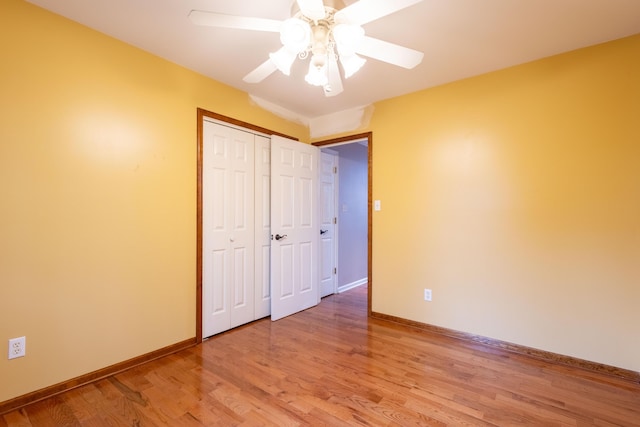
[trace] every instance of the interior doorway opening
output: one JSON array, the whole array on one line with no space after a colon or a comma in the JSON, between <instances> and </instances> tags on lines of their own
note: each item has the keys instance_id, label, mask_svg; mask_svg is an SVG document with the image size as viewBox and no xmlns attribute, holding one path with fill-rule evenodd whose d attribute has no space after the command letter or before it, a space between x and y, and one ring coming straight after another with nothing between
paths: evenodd
<instances>
[{"instance_id":1,"label":"interior doorway opening","mask_svg":"<svg viewBox=\"0 0 640 427\"><path fill-rule=\"evenodd\" d=\"M358 172L359 152L363 152L366 174L366 182L362 187L362 199L366 205L365 212L359 212L358 205L358 182L350 183L349 195L343 194L342 200L338 202L336 207L338 218L335 236L337 243L337 261L338 279L336 288L337 292L345 291L353 287L361 285L362 279L366 280L368 289L367 296L367 307L368 315L371 315L372 284L372 161L372 133L368 132L324 141L315 142L312 144L322 149L336 153L338 157L342 154L343 165L351 165L351 171L357 180ZM364 248L364 259L359 260L357 251L361 237ZM351 237L356 239L347 239L344 230L355 232ZM345 192L343 186L339 184L337 193ZM358 277L361 271L366 271L366 278ZM342 171L342 167L338 166L338 176ZM349 243L355 243L355 246L349 247ZM363 230L358 230L358 226L362 226Z\"/></svg>"}]
</instances>

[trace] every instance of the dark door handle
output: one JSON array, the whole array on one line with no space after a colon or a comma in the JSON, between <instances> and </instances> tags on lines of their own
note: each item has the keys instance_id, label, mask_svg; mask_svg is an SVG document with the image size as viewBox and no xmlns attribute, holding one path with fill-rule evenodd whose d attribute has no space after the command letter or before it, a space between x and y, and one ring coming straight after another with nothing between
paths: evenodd
<instances>
[{"instance_id":1,"label":"dark door handle","mask_svg":"<svg viewBox=\"0 0 640 427\"><path fill-rule=\"evenodd\" d=\"M280 240L285 238L287 237L286 233L285 235L276 234L275 239L279 241Z\"/></svg>"},{"instance_id":2,"label":"dark door handle","mask_svg":"<svg viewBox=\"0 0 640 427\"><path fill-rule=\"evenodd\" d=\"M328 232L328 230L322 230L321 228L320 233L322 235Z\"/></svg>"}]
</instances>

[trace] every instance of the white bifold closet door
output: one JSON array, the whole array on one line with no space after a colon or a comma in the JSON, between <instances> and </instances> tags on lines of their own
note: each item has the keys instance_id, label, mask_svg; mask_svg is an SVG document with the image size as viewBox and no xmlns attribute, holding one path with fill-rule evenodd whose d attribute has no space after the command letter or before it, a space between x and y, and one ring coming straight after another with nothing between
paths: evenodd
<instances>
[{"instance_id":1,"label":"white bifold closet door","mask_svg":"<svg viewBox=\"0 0 640 427\"><path fill-rule=\"evenodd\" d=\"M203 336L207 337L269 315L275 320L319 303L318 272L318 149L310 145L273 136L269 137L206 120L203 124L202 197L202 225L203 235L202 272ZM279 239L272 238L277 234L287 236Z\"/></svg>"},{"instance_id":2,"label":"white bifold closet door","mask_svg":"<svg viewBox=\"0 0 640 427\"><path fill-rule=\"evenodd\" d=\"M271 193L270 189L271 177L271 145L269 137L256 136L255 143L255 232L256 239L255 244L255 299L255 320L271 315L271 296L270 275L271 253L271 211Z\"/></svg>"},{"instance_id":3,"label":"white bifold closet door","mask_svg":"<svg viewBox=\"0 0 640 427\"><path fill-rule=\"evenodd\" d=\"M205 120L203 124L203 269L203 335L207 337L265 316L270 313L256 315L256 298L264 299L262 282L269 273L268 259L266 273L256 268L257 246L264 247L264 237L256 233L265 229L261 222L266 216L256 214L256 197L261 199L262 185L256 189L256 147L269 147L269 138ZM259 264L263 265L264 250L259 250ZM268 280L265 291L269 292ZM258 148L258 153L262 156L262 151Z\"/></svg>"}]
</instances>

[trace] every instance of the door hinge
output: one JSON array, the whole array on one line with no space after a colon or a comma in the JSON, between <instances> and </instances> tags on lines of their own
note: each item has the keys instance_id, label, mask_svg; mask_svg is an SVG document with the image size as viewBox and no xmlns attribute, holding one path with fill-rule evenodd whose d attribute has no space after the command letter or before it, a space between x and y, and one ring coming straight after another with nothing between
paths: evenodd
<instances>
[{"instance_id":1,"label":"door hinge","mask_svg":"<svg viewBox=\"0 0 640 427\"><path fill-rule=\"evenodd\" d=\"M335 224L337 224L337 217L334 217L333 222Z\"/></svg>"},{"instance_id":2,"label":"door hinge","mask_svg":"<svg viewBox=\"0 0 640 427\"><path fill-rule=\"evenodd\" d=\"M337 273L337 268L334 267L333 272L334 275L338 274Z\"/></svg>"},{"instance_id":3,"label":"door hinge","mask_svg":"<svg viewBox=\"0 0 640 427\"><path fill-rule=\"evenodd\" d=\"M334 166L333 169L333 173L336 174L337 174L337 166Z\"/></svg>"}]
</instances>

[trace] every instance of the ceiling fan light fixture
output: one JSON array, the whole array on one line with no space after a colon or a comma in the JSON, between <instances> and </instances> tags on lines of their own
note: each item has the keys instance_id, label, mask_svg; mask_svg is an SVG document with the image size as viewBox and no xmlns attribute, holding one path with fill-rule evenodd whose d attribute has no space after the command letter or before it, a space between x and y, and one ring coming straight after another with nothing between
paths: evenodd
<instances>
[{"instance_id":1,"label":"ceiling fan light fixture","mask_svg":"<svg viewBox=\"0 0 640 427\"><path fill-rule=\"evenodd\" d=\"M282 73L288 76L290 75L291 67L297 56L297 53L291 51L285 47L284 47L276 52L269 54L269 58Z\"/></svg>"},{"instance_id":2,"label":"ceiling fan light fixture","mask_svg":"<svg viewBox=\"0 0 640 427\"><path fill-rule=\"evenodd\" d=\"M289 50L297 54L305 50L309 45L311 37L311 27L304 21L297 18L291 18L284 21L280 30L280 39L283 45Z\"/></svg>"},{"instance_id":3,"label":"ceiling fan light fixture","mask_svg":"<svg viewBox=\"0 0 640 427\"><path fill-rule=\"evenodd\" d=\"M362 68L362 66L366 63L366 59L356 54L348 56L342 55L339 56L340 62L343 68L345 78L349 78Z\"/></svg>"},{"instance_id":4,"label":"ceiling fan light fixture","mask_svg":"<svg viewBox=\"0 0 640 427\"><path fill-rule=\"evenodd\" d=\"M297 56L301 60L311 59L305 80L312 85L322 86L326 96L334 96L344 91L342 76L348 78L355 74L366 62L360 55L408 69L412 69L422 62L425 53L386 41L366 36L362 25L407 8L425 0L295 0L291 10L291 18L284 20L232 15L194 10L189 13L189 18L194 24L214 27L263 31L280 34L282 46L278 51L269 54L269 58L242 79L248 83L259 83L277 70L288 76Z\"/></svg>"}]
</instances>

